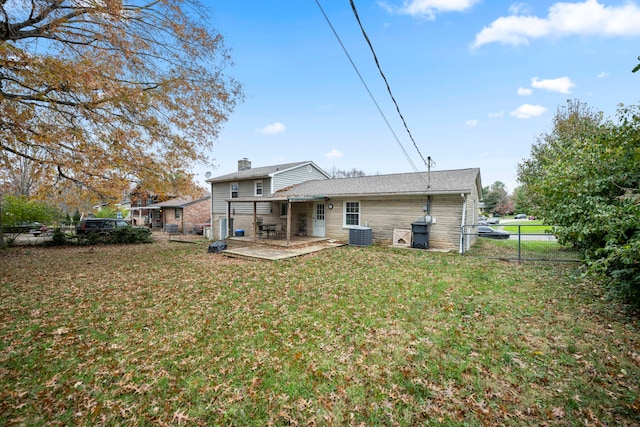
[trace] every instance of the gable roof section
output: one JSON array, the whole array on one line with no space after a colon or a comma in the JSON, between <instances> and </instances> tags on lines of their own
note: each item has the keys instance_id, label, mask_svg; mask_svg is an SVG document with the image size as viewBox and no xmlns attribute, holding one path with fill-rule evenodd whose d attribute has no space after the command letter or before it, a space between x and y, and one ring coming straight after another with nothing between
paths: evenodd
<instances>
[{"instance_id":1,"label":"gable roof section","mask_svg":"<svg viewBox=\"0 0 640 427\"><path fill-rule=\"evenodd\" d=\"M153 206L167 208L175 207L179 208L183 208L192 204L198 203L202 201L207 200L211 198L210 194L206 195L206 196L196 199L189 197L183 197L171 199L164 202L158 203Z\"/></svg>"},{"instance_id":2,"label":"gable roof section","mask_svg":"<svg viewBox=\"0 0 640 427\"><path fill-rule=\"evenodd\" d=\"M324 174L329 178L329 175L311 161L304 161L300 162L288 163L276 165L252 168L208 179L205 181L211 183L247 180L252 180L272 177L276 175L302 166L311 165Z\"/></svg>"},{"instance_id":3,"label":"gable roof section","mask_svg":"<svg viewBox=\"0 0 640 427\"><path fill-rule=\"evenodd\" d=\"M295 198L316 197L383 196L441 194L467 194L477 191L481 194L480 168L475 168L465 169L437 171L432 171L429 178L427 172L368 176L362 177L307 181L275 193L274 198ZM427 189L427 182L431 183Z\"/></svg>"}]
</instances>

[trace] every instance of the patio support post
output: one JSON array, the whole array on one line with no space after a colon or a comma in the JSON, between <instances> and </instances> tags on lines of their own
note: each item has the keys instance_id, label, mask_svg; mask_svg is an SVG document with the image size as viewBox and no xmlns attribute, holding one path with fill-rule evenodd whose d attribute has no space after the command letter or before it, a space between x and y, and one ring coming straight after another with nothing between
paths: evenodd
<instances>
[{"instance_id":1,"label":"patio support post","mask_svg":"<svg viewBox=\"0 0 640 427\"><path fill-rule=\"evenodd\" d=\"M288 247L290 243L291 229L291 222L292 208L292 204L290 200L288 200L287 212L287 216L286 239L286 244Z\"/></svg>"},{"instance_id":2,"label":"patio support post","mask_svg":"<svg viewBox=\"0 0 640 427\"><path fill-rule=\"evenodd\" d=\"M255 200L253 203L253 241L256 241L258 233L257 234L258 229L257 220L257 203Z\"/></svg>"}]
</instances>

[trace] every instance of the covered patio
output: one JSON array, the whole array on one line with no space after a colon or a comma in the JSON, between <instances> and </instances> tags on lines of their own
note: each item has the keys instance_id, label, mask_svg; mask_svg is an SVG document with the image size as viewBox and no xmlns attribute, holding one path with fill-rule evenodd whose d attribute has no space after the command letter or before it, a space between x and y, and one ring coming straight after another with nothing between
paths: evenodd
<instances>
[{"instance_id":1,"label":"covered patio","mask_svg":"<svg viewBox=\"0 0 640 427\"><path fill-rule=\"evenodd\" d=\"M295 214L300 214L300 209L295 209L303 204L310 204L327 200L326 196L302 197L295 198L289 197L279 197L250 197L226 199L227 207L227 239L241 242L264 243L269 245L286 247L303 245L326 240L325 236L308 236L307 226L295 225L293 218ZM252 204L253 228L251 236L234 236L233 224L234 204ZM259 205L270 204L271 215L259 215ZM286 207L286 215L278 215L278 208L283 203ZM266 216L266 221L261 220Z\"/></svg>"}]
</instances>

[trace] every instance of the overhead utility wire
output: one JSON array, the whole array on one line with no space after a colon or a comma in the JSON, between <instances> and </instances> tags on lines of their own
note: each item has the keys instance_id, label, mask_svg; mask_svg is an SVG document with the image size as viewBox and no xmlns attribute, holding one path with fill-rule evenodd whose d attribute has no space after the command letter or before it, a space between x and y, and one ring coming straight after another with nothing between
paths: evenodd
<instances>
[{"instance_id":1,"label":"overhead utility wire","mask_svg":"<svg viewBox=\"0 0 640 427\"><path fill-rule=\"evenodd\" d=\"M374 58L375 63L386 85L387 90L395 106L398 113L409 136L414 146L423 162L424 162L425 166L430 167L430 163L431 159L429 159L429 163L425 159L418 147L410 131L397 103L395 98L392 93L390 86L386 77L382 70L376 54L371 42L366 32L363 27L353 0L350 0L351 7L363 35L369 47Z\"/></svg>"},{"instance_id":2,"label":"overhead utility wire","mask_svg":"<svg viewBox=\"0 0 640 427\"><path fill-rule=\"evenodd\" d=\"M321 5L320 6L319 0L315 0L324 17L349 60L351 64L375 105L394 137L401 149L405 157L415 172L419 171L408 154L397 136L386 117L376 100L362 76L333 26Z\"/></svg>"}]
</instances>

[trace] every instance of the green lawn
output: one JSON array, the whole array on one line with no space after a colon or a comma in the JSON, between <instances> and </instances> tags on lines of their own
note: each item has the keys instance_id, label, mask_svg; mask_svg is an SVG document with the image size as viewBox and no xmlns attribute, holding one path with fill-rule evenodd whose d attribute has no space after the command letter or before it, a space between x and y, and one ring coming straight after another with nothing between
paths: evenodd
<instances>
[{"instance_id":1,"label":"green lawn","mask_svg":"<svg viewBox=\"0 0 640 427\"><path fill-rule=\"evenodd\" d=\"M547 225L543 225L541 220L537 220L533 221L525 220L519 220L508 223L501 227L502 229L511 233L532 234L548 234L552 232L553 227Z\"/></svg>"},{"instance_id":2,"label":"green lawn","mask_svg":"<svg viewBox=\"0 0 640 427\"><path fill-rule=\"evenodd\" d=\"M272 262L238 260L206 253L206 246L166 242L151 244L62 248L14 248L0 253L0 425L456 425L638 425L640 421L640 347L638 317L603 299L600 289L582 280L572 265L514 263L409 249L342 247L291 260Z\"/></svg>"}]
</instances>

